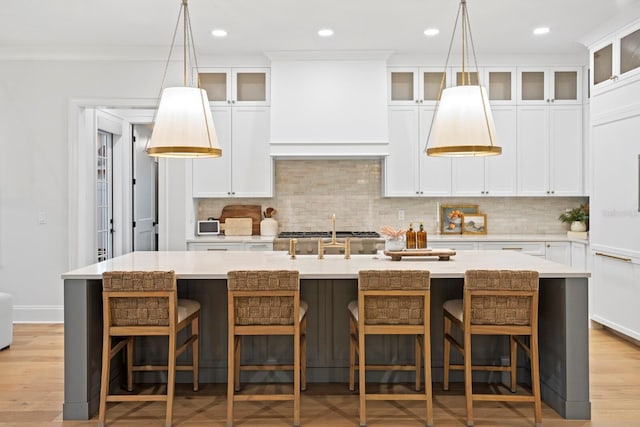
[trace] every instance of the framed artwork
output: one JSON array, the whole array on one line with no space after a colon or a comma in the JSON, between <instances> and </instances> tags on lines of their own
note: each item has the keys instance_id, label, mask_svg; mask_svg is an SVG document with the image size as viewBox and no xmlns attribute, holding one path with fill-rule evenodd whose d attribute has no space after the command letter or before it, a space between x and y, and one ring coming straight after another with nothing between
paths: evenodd
<instances>
[{"instance_id":1,"label":"framed artwork","mask_svg":"<svg viewBox=\"0 0 640 427\"><path fill-rule=\"evenodd\" d=\"M441 205L440 210L441 234L462 234L462 218L463 214L476 214L478 211L478 205Z\"/></svg>"},{"instance_id":2,"label":"framed artwork","mask_svg":"<svg viewBox=\"0 0 640 427\"><path fill-rule=\"evenodd\" d=\"M462 219L462 234L487 234L487 221L486 214L463 214Z\"/></svg>"}]
</instances>

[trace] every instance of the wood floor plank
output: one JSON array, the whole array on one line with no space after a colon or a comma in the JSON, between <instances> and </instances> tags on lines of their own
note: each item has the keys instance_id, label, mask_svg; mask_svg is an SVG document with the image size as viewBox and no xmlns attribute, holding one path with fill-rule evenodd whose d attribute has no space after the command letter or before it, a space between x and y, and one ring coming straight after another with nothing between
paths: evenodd
<instances>
[{"instance_id":1,"label":"wood floor plank","mask_svg":"<svg viewBox=\"0 0 640 427\"><path fill-rule=\"evenodd\" d=\"M14 329L14 341L10 348L0 352L0 427L96 427L96 419L85 421L62 421L62 410L64 382L63 324L15 324ZM590 329L590 367L592 420L564 420L552 409L543 404L544 427L603 427L640 426L640 347L604 329ZM309 389L301 395L301 422L304 427L358 427L358 394L348 392L346 384L309 384ZM203 384L199 392L190 391L188 384L179 384L176 391L174 425L181 427L226 427L226 386L222 384ZM533 427L533 409L531 404L524 403L476 402L474 406L475 426L480 427ZM407 401L395 402L370 401L367 406L368 427L399 427L424 425L424 403ZM290 427L293 410L292 402L237 402L235 427ZM110 404L108 413L109 427L164 426L164 405L156 402ZM439 427L459 427L465 425L465 409L462 385L452 385L451 390L444 393L440 384L434 384L434 424ZM255 386L263 391L269 387Z\"/></svg>"}]
</instances>

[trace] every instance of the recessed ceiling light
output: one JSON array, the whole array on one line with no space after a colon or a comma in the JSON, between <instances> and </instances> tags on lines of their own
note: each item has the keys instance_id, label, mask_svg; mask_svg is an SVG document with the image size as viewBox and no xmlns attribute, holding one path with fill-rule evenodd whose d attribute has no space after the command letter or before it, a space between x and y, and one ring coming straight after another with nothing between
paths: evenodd
<instances>
[{"instance_id":1,"label":"recessed ceiling light","mask_svg":"<svg viewBox=\"0 0 640 427\"><path fill-rule=\"evenodd\" d=\"M424 33L427 36L434 36L438 34L439 34L439 29L435 28L429 28L425 30Z\"/></svg>"},{"instance_id":2,"label":"recessed ceiling light","mask_svg":"<svg viewBox=\"0 0 640 427\"><path fill-rule=\"evenodd\" d=\"M318 31L318 35L322 37L329 37L333 35L334 33L335 32L331 29L325 28L327 29L322 29Z\"/></svg>"},{"instance_id":3,"label":"recessed ceiling light","mask_svg":"<svg viewBox=\"0 0 640 427\"><path fill-rule=\"evenodd\" d=\"M547 27L540 27L533 30L533 34L538 35L542 35L546 34L550 32L550 29Z\"/></svg>"},{"instance_id":4,"label":"recessed ceiling light","mask_svg":"<svg viewBox=\"0 0 640 427\"><path fill-rule=\"evenodd\" d=\"M210 33L215 37L226 37L228 32L223 29L215 29Z\"/></svg>"}]
</instances>

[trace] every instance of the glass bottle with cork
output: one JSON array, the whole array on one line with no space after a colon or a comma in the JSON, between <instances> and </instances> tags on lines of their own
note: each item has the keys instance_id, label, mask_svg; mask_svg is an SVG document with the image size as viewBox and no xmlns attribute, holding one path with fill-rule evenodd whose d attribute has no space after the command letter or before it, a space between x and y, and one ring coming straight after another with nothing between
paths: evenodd
<instances>
[{"instance_id":1,"label":"glass bottle with cork","mask_svg":"<svg viewBox=\"0 0 640 427\"><path fill-rule=\"evenodd\" d=\"M424 229L424 225L422 221L421 220L419 227L419 231L417 231L417 248L420 249L426 249L427 247L427 234L425 230Z\"/></svg>"},{"instance_id":2,"label":"glass bottle with cork","mask_svg":"<svg viewBox=\"0 0 640 427\"><path fill-rule=\"evenodd\" d=\"M406 248L409 249L415 249L416 247L417 234L416 233L413 229L413 224L414 223L410 222L408 231L406 233Z\"/></svg>"}]
</instances>

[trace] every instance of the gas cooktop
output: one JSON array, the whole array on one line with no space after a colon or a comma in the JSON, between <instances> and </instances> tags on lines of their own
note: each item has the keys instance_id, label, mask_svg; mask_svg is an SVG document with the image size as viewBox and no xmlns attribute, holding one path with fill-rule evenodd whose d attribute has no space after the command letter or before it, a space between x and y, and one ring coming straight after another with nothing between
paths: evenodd
<instances>
[{"instance_id":1,"label":"gas cooktop","mask_svg":"<svg viewBox=\"0 0 640 427\"><path fill-rule=\"evenodd\" d=\"M331 238L332 234L331 231L321 232L306 231L302 232L280 232L277 237L280 238ZM374 231L336 231L336 238L380 238L380 234Z\"/></svg>"}]
</instances>

